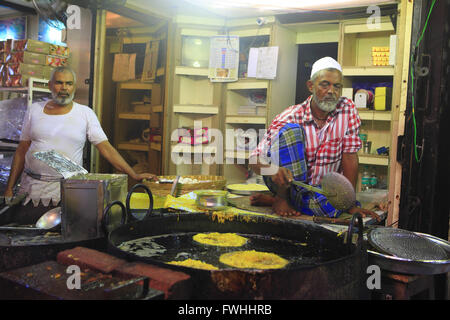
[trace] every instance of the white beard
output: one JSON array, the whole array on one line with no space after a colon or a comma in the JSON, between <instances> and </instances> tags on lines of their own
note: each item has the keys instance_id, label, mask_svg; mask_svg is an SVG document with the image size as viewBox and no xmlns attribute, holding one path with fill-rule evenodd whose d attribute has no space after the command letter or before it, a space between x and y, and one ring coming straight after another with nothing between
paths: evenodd
<instances>
[{"instance_id":1,"label":"white beard","mask_svg":"<svg viewBox=\"0 0 450 320\"><path fill-rule=\"evenodd\" d=\"M75 92L73 92L70 96L66 97L61 97L56 94L52 93L52 100L58 104L61 105L67 105L72 102L72 101L74 97Z\"/></svg>"},{"instance_id":2,"label":"white beard","mask_svg":"<svg viewBox=\"0 0 450 320\"><path fill-rule=\"evenodd\" d=\"M316 95L314 92L313 97L314 102L317 104L317 105L319 109L325 112L330 112L335 110L339 101L339 99L336 99L336 98L330 101L325 100L321 101L318 100Z\"/></svg>"}]
</instances>

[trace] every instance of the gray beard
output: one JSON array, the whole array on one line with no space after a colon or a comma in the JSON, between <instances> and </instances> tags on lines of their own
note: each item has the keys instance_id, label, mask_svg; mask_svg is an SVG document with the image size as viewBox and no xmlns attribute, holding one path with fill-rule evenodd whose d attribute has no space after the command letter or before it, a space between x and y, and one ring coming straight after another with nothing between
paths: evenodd
<instances>
[{"instance_id":1,"label":"gray beard","mask_svg":"<svg viewBox=\"0 0 450 320\"><path fill-rule=\"evenodd\" d=\"M335 110L337 106L339 99L338 99L331 101L319 101L316 96L317 95L313 94L313 99L314 101L317 105L319 109L325 112L330 112Z\"/></svg>"},{"instance_id":2,"label":"gray beard","mask_svg":"<svg viewBox=\"0 0 450 320\"><path fill-rule=\"evenodd\" d=\"M63 97L59 97L59 96L52 93L52 100L56 103L60 105L67 105L71 103L74 97L75 92L73 92L70 96L65 98Z\"/></svg>"}]
</instances>

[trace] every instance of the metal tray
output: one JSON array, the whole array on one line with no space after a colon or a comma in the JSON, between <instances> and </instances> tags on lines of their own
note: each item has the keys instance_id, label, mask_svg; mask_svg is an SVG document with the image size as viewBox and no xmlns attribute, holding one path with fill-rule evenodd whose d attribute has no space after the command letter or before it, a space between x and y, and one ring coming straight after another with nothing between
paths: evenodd
<instances>
[{"instance_id":1,"label":"metal tray","mask_svg":"<svg viewBox=\"0 0 450 320\"><path fill-rule=\"evenodd\" d=\"M414 260L397 257L387 254L378 252L373 249L368 249L369 257L369 264L374 264L379 266L383 269L390 271L409 274L418 274L429 275L440 274L450 272L450 242L431 235L417 232L414 232L415 234L423 237L436 243L447 252L449 259L443 260Z\"/></svg>"},{"instance_id":2,"label":"metal tray","mask_svg":"<svg viewBox=\"0 0 450 320\"><path fill-rule=\"evenodd\" d=\"M231 194L242 195L247 196L259 193L268 194L272 193L271 192L270 190L238 190L231 188L230 188L227 186L226 188L228 192L233 193Z\"/></svg>"}]
</instances>

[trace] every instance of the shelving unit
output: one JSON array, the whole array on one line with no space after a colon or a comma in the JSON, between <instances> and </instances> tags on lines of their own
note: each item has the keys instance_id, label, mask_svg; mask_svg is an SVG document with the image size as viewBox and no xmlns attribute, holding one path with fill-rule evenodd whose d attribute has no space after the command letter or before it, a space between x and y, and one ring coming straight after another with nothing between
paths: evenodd
<instances>
[{"instance_id":1,"label":"shelving unit","mask_svg":"<svg viewBox=\"0 0 450 320\"><path fill-rule=\"evenodd\" d=\"M217 152L217 146L213 143L194 145L178 143L178 129L194 129L208 128L208 132L221 129L220 124L220 119L222 115L221 107L221 83L211 83L208 77L209 37L218 34L218 29L212 28L207 29L184 25L177 25L175 33L174 64L173 72L172 117L169 125L170 131L165 133L170 135L170 156L168 160L169 173L177 175L220 175L219 168L216 163L211 163L208 159L215 156ZM182 163L177 163L177 159L183 159Z\"/></svg>"},{"instance_id":2,"label":"shelving unit","mask_svg":"<svg viewBox=\"0 0 450 320\"><path fill-rule=\"evenodd\" d=\"M32 77L28 79L28 86L24 87L0 87L0 92L15 92L26 93L27 95L27 106L30 106L33 102L33 97L34 93L38 92L41 93L51 93L51 91L47 88L48 84L48 80L46 79L34 78ZM35 85L38 84L38 86Z\"/></svg>"},{"instance_id":3,"label":"shelving unit","mask_svg":"<svg viewBox=\"0 0 450 320\"><path fill-rule=\"evenodd\" d=\"M152 126L151 124L155 117L158 118L158 114L154 111L162 112L161 85L157 83L143 83L139 81L131 81L127 82L122 82L117 84L114 141L116 147L125 159L131 162L131 159L138 159L149 164L149 171L156 173L157 167L155 164L151 170L151 165L160 160L150 153L153 151L161 152L161 136L159 136L158 142L144 138L144 130L149 130ZM159 119L155 119L159 127Z\"/></svg>"},{"instance_id":4,"label":"shelving unit","mask_svg":"<svg viewBox=\"0 0 450 320\"><path fill-rule=\"evenodd\" d=\"M226 101L225 106L226 113L225 122L225 156L224 173L230 183L243 182L246 178L244 174L249 169L247 168L250 151L258 144L258 136L264 133L268 122L267 115L267 99L269 86L269 80L242 79L237 82L227 84L225 97ZM239 108L244 107L249 105L264 110L264 116L258 116L255 114L239 114ZM262 97L265 96L264 101L257 103L251 99L251 94L257 94ZM248 147L241 145L248 141Z\"/></svg>"},{"instance_id":5,"label":"shelving unit","mask_svg":"<svg viewBox=\"0 0 450 320\"><path fill-rule=\"evenodd\" d=\"M383 17L378 28L370 29L365 21L344 21L340 23L340 34L338 50L338 59L343 69L343 83L346 88L354 87L356 82L369 82L373 83L390 81L388 82L393 82L395 78L395 68L393 65L383 66L374 66L372 60L372 47L390 47L391 39L391 35L395 34L394 27L391 22L387 17ZM371 173L375 172L377 176L387 183L389 174L389 156L385 155L378 155L376 150L381 147L390 147L391 141L392 112L364 109L358 109L359 114L362 121L360 132L366 134L371 142L371 147L370 154L364 153L362 148L358 153L359 157L359 176L357 190L361 190L361 180L362 172L367 168ZM390 54L395 54L393 47Z\"/></svg>"},{"instance_id":6,"label":"shelving unit","mask_svg":"<svg viewBox=\"0 0 450 320\"><path fill-rule=\"evenodd\" d=\"M168 135L172 135L170 144L171 154L168 165L169 169L167 174L175 175L225 175L228 183L243 182L247 179L249 150L238 150L236 142L236 132L254 132L258 135L262 135L270 121L287 107L295 103L295 75L291 71L293 61L297 61L297 48L295 44L296 33L282 26L272 17L266 17L267 24L258 27L253 19L212 19L200 20L194 25L195 18L175 17L174 35L173 82L171 86L171 112L174 116L170 120ZM213 82L208 78L209 72L210 37L225 34L239 37L239 80L232 82ZM274 80L246 78L249 47L279 46L279 59L277 65L278 75ZM214 132L209 143L196 146L178 144L176 130L180 128L192 128L201 122L200 127L208 127L210 133ZM240 107L249 105L249 95L258 91L266 96L264 103L259 103L260 113L251 114L239 112ZM192 163L188 164L175 163L173 158L178 159L183 156Z\"/></svg>"},{"instance_id":7,"label":"shelving unit","mask_svg":"<svg viewBox=\"0 0 450 320\"><path fill-rule=\"evenodd\" d=\"M35 95L35 93L42 93L51 94L51 91L47 88L48 84L48 80L44 79L35 78L31 77L28 81L28 86L24 87L0 87L0 93L21 93L27 95L27 107L30 107L33 102L33 98ZM0 149L3 149L12 151L16 149L18 144L16 143L4 142L0 141ZM4 97L2 94L2 100Z\"/></svg>"},{"instance_id":8,"label":"shelving unit","mask_svg":"<svg viewBox=\"0 0 450 320\"><path fill-rule=\"evenodd\" d=\"M279 24L273 19L268 18L267 21L273 21L256 30L253 26L241 27L236 26L231 34L240 36L240 54L246 56L250 47L278 46L279 50L277 65L277 76L272 80L241 77L244 70L239 71L240 76L239 81L226 84L224 95L225 121L224 125L225 131L225 156L224 173L229 183L240 183L245 182L249 168L249 157L251 152L262 138L273 118L295 102L296 79L293 75L291 68L290 61L297 61L298 48L295 44L296 34ZM249 113L245 114L245 109L252 105L257 108L255 114ZM240 61L245 70L248 61ZM259 95L259 99L249 97ZM238 146L238 138L240 142L243 146ZM242 20L235 24L243 23ZM266 99L261 99L264 95Z\"/></svg>"}]
</instances>

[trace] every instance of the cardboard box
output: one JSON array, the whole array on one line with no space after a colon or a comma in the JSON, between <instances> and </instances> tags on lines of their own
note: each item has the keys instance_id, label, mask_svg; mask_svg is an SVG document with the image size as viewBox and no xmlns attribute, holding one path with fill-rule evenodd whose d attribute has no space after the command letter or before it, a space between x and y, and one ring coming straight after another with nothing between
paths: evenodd
<instances>
[{"instance_id":1,"label":"cardboard box","mask_svg":"<svg viewBox=\"0 0 450 320\"><path fill-rule=\"evenodd\" d=\"M54 56L69 57L70 53L70 51L69 47L59 45L51 44L50 43L49 50L49 54Z\"/></svg>"},{"instance_id":2,"label":"cardboard box","mask_svg":"<svg viewBox=\"0 0 450 320\"><path fill-rule=\"evenodd\" d=\"M355 94L355 98L354 102L356 107L359 108L367 108L367 94L362 92L359 92Z\"/></svg>"},{"instance_id":3,"label":"cardboard box","mask_svg":"<svg viewBox=\"0 0 450 320\"><path fill-rule=\"evenodd\" d=\"M26 64L45 65L54 67L63 66L67 65L67 58L64 57L54 56L38 53L26 51L14 51L9 54L7 58L7 63L11 64L22 63Z\"/></svg>"},{"instance_id":4,"label":"cardboard box","mask_svg":"<svg viewBox=\"0 0 450 320\"><path fill-rule=\"evenodd\" d=\"M14 40L13 43L12 51L26 51L39 53L44 54L50 54L50 44L46 42L30 39L23 39L21 40Z\"/></svg>"},{"instance_id":5,"label":"cardboard box","mask_svg":"<svg viewBox=\"0 0 450 320\"><path fill-rule=\"evenodd\" d=\"M388 87L376 87L375 90L374 109L377 110L382 111L389 110L391 109L392 93L392 88Z\"/></svg>"},{"instance_id":6,"label":"cardboard box","mask_svg":"<svg viewBox=\"0 0 450 320\"><path fill-rule=\"evenodd\" d=\"M18 64L8 64L8 71L10 75L26 75L41 79L50 79L51 73L53 69L53 67L49 66L30 64L20 63L16 63Z\"/></svg>"},{"instance_id":7,"label":"cardboard box","mask_svg":"<svg viewBox=\"0 0 450 320\"><path fill-rule=\"evenodd\" d=\"M343 88L342 91L342 96L347 98L353 100L353 88Z\"/></svg>"}]
</instances>

